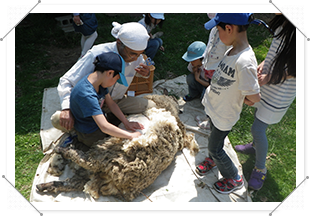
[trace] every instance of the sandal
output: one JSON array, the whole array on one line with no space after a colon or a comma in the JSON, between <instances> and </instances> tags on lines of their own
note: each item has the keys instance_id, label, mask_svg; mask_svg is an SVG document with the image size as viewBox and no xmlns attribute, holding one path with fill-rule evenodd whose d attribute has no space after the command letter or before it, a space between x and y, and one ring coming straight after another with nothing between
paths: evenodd
<instances>
[{"instance_id":1,"label":"sandal","mask_svg":"<svg viewBox=\"0 0 310 216\"><path fill-rule=\"evenodd\" d=\"M225 178L218 181L213 185L215 190L220 193L224 194L228 194L243 187L244 183L242 176L241 176L240 180L230 179Z\"/></svg>"},{"instance_id":2,"label":"sandal","mask_svg":"<svg viewBox=\"0 0 310 216\"><path fill-rule=\"evenodd\" d=\"M212 169L217 167L215 163L212 159L207 157L206 159L205 157L205 161L202 162L196 166L196 170L195 170L197 174L201 175L205 175L206 174L211 170L212 170Z\"/></svg>"}]
</instances>

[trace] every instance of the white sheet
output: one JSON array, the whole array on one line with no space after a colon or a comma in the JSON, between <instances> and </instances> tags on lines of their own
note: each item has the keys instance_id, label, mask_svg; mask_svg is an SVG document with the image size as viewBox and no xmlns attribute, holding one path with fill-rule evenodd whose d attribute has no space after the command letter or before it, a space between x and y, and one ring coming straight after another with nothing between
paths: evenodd
<instances>
[{"instance_id":1,"label":"white sheet","mask_svg":"<svg viewBox=\"0 0 310 216\"><path fill-rule=\"evenodd\" d=\"M162 172L155 182L143 191L133 202L226 202L252 202L246 188L247 184L241 189L229 195L218 194L212 187L213 183L217 181L221 177L217 169L215 169L204 177L201 177L194 173L195 166L202 161L208 154L207 148L209 131L198 128L194 119L196 115L204 115L203 107L198 99L186 103L181 99L187 92L186 76L181 76L171 80L161 80L154 82L154 90L153 94L162 94L164 87L171 94L180 96L179 102L182 112L180 118L189 132L195 133L195 138L200 147L200 152L194 157L190 155L188 150L186 149L176 155L175 159L167 169ZM56 105L55 100L59 101L56 88L50 88L45 90L44 95L41 126L42 128L41 133L42 147L46 155L42 160L37 169L33 183L30 198L30 202L61 202L65 201L78 202L120 202L122 201L110 196L106 197L101 196L98 200L95 200L87 194L83 192L65 192L57 194L50 194L40 193L36 191L36 185L42 183L52 181L63 180L74 175L67 165L64 172L60 177L51 176L46 172L48 168L50 156L48 151L51 147L62 134L59 130L51 128L49 117L58 109L60 109L60 104ZM238 169L242 176L242 167L238 160L237 156L230 143L226 137L224 149L231 158ZM201 188L201 181L206 185Z\"/></svg>"}]
</instances>

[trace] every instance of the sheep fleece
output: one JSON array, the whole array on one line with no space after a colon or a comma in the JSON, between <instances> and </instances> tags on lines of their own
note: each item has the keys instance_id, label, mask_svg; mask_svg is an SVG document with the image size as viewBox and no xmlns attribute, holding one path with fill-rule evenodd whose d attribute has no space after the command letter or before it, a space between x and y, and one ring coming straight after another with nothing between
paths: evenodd
<instances>
[{"instance_id":1,"label":"sheep fleece","mask_svg":"<svg viewBox=\"0 0 310 216\"><path fill-rule=\"evenodd\" d=\"M90 194L93 198L98 199L100 195L107 196L115 196L128 201L132 200L144 189L154 182L157 177L169 166L174 159L176 153L186 147L193 153L198 153L198 146L191 134L187 134L184 126L175 112L166 111L173 108L163 109L157 107L146 111L144 114L148 118L150 123L148 128L144 134L137 138L131 140L113 137L107 138L98 142L86 152L71 148L59 148L58 151L66 158L88 171L90 174L85 182L84 191ZM172 104L176 102L165 96L166 103ZM158 98L162 101L164 96L157 97L153 96L152 100L156 102ZM66 185L63 189L58 188L53 191L66 191ZM36 187L40 190L40 184ZM74 190L71 186L68 190ZM75 175L79 175L77 171ZM70 180L67 180L70 185ZM42 192L44 187L41 187Z\"/></svg>"}]
</instances>

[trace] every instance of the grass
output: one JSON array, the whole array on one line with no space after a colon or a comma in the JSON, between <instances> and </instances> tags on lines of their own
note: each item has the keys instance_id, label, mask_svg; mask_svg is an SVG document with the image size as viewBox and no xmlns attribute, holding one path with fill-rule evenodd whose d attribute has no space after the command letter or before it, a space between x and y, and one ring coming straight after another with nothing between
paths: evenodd
<instances>
[{"instance_id":1,"label":"grass","mask_svg":"<svg viewBox=\"0 0 310 216\"><path fill-rule=\"evenodd\" d=\"M285 199L291 191L295 189L296 181L296 99L292 104L283 118L279 123L268 127L266 132L268 139L269 147L267 155L266 167L268 171L266 180L262 189L253 193L252 195L254 201L281 201ZM229 135L229 139L234 146L245 144L252 141L251 130L251 126L254 120L254 108L246 106L244 106L240 119L234 127ZM245 178L249 179L250 175L255 163L255 157L238 153L239 160L242 165Z\"/></svg>"},{"instance_id":2,"label":"grass","mask_svg":"<svg viewBox=\"0 0 310 216\"><path fill-rule=\"evenodd\" d=\"M54 18L63 14L29 14L16 28L15 34L16 38L16 64L15 73L16 81L15 134L15 187L29 200L32 183L37 167L43 156L40 141L40 124L42 100L44 88L57 86L60 75L54 76L47 71L51 68L58 66L59 62L50 61L52 57L46 47L53 46L70 50L75 47L79 47L80 35L73 33L65 33L57 26ZM267 161L268 177L262 190L253 193L253 201L259 201L281 202L295 188L296 174L296 102L294 102L280 123L269 127L267 133L269 144L268 154L270 157ZM155 79L171 78L187 73L187 63L181 58L189 44L197 40L207 42L209 32L202 27L208 19L206 14L192 14L165 14L166 20L162 29L165 52L158 51L154 59L156 64ZM243 144L251 141L250 129L253 122L253 108L244 106L241 118L230 133L229 138L233 145ZM114 41L110 33L112 27L111 22L116 21L122 23L130 21L137 21L142 17L125 14L114 16L109 16L105 14L96 14L99 23L98 34L95 44ZM255 53L259 64L267 54L271 41L268 31L261 26L250 26L248 33L249 41ZM254 165L254 157L238 155L243 167L244 174L247 180Z\"/></svg>"}]
</instances>

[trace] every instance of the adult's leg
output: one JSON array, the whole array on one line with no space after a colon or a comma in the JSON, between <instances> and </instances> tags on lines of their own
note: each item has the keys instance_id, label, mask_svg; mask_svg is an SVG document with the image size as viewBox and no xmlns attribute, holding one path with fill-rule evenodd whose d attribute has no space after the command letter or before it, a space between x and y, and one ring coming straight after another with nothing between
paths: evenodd
<instances>
[{"instance_id":1,"label":"adult's leg","mask_svg":"<svg viewBox=\"0 0 310 216\"><path fill-rule=\"evenodd\" d=\"M82 56L84 56L91 47L93 46L94 42L96 39L98 35L97 31L94 32L94 33L88 36L82 36L81 43L82 50L81 55ZM83 40L83 45L82 43Z\"/></svg>"},{"instance_id":2,"label":"adult's leg","mask_svg":"<svg viewBox=\"0 0 310 216\"><path fill-rule=\"evenodd\" d=\"M153 101L140 97L132 97L124 96L122 99L118 100L115 101L119 107L122 112L127 115L128 114L135 114L142 113L147 109L154 107L156 107L156 105ZM107 119L109 122L115 125L117 125L121 123L115 115L110 111L106 105L104 105L102 109L106 113Z\"/></svg>"},{"instance_id":3,"label":"adult's leg","mask_svg":"<svg viewBox=\"0 0 310 216\"><path fill-rule=\"evenodd\" d=\"M132 97L124 96L121 100L117 101L117 105L120 107L121 111L125 114L136 114L144 112L147 109L153 107L157 106L156 105L153 101L140 97Z\"/></svg>"},{"instance_id":4,"label":"adult's leg","mask_svg":"<svg viewBox=\"0 0 310 216\"><path fill-rule=\"evenodd\" d=\"M69 131L65 128L60 125L60 115L61 111L56 111L51 117L51 121L53 126L58 129L64 132L68 133L71 131Z\"/></svg>"}]
</instances>

